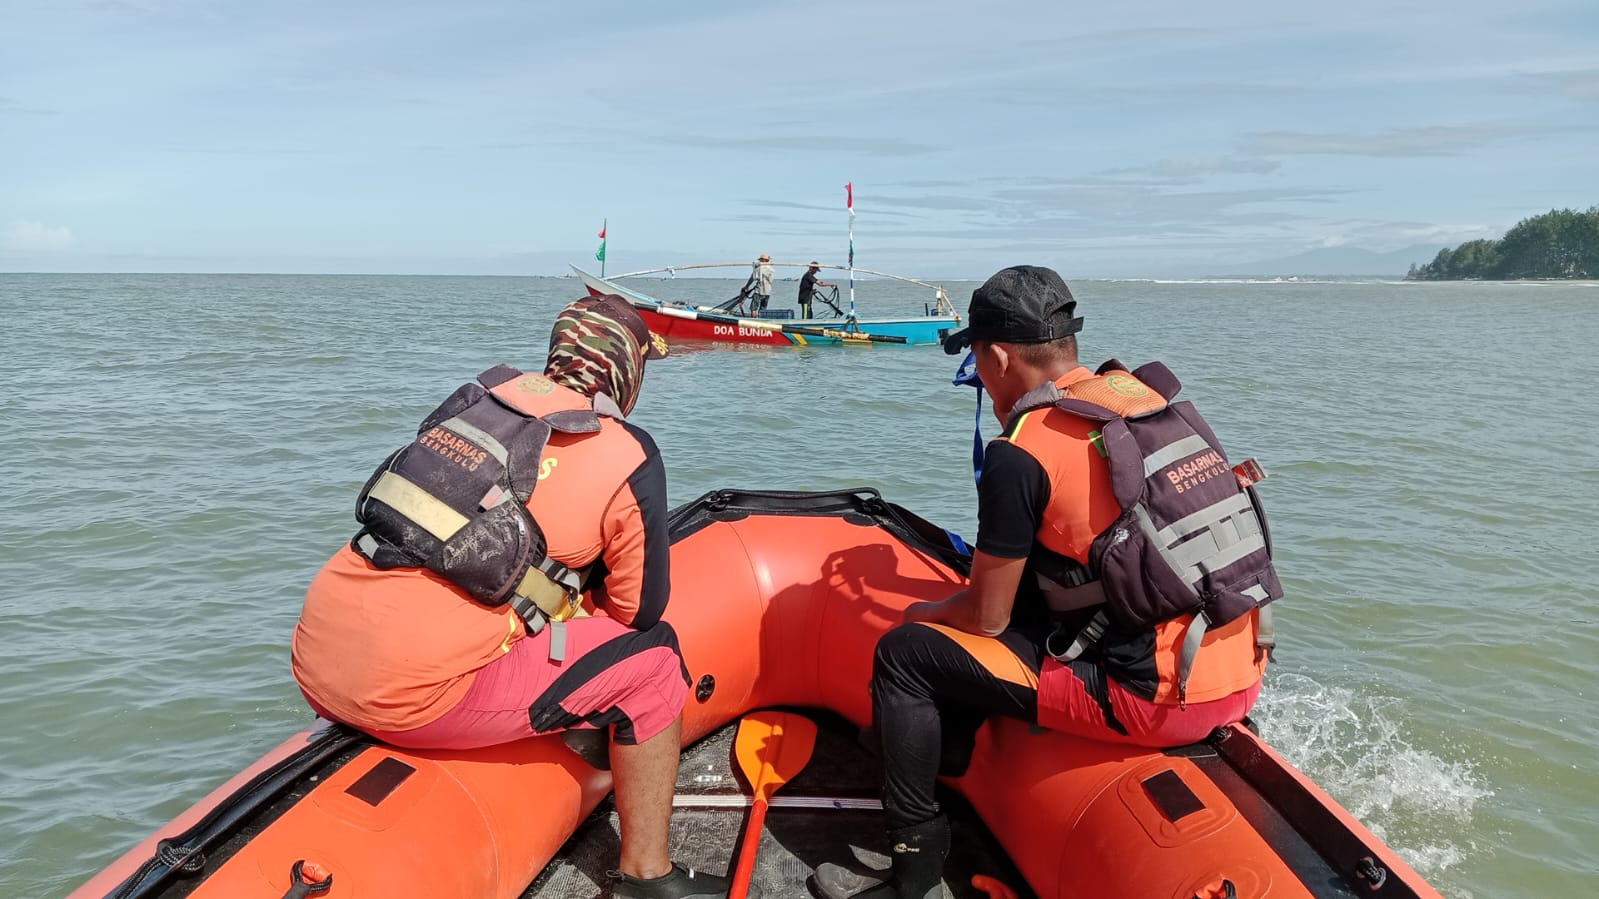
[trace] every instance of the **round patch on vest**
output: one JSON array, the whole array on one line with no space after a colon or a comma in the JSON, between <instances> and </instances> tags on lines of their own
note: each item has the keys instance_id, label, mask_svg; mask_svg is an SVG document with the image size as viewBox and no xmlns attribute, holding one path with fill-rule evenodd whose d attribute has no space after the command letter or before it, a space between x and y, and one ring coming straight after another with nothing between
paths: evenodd
<instances>
[{"instance_id":1,"label":"round patch on vest","mask_svg":"<svg viewBox=\"0 0 1599 899\"><path fill-rule=\"evenodd\" d=\"M1119 394L1131 397L1145 396L1150 392L1148 387L1130 375L1124 374L1111 374L1106 377L1105 382L1108 387Z\"/></svg>"},{"instance_id":2,"label":"round patch on vest","mask_svg":"<svg viewBox=\"0 0 1599 899\"><path fill-rule=\"evenodd\" d=\"M541 374L529 374L517 381L517 387L524 392L541 395L550 393L556 385L549 378Z\"/></svg>"}]
</instances>

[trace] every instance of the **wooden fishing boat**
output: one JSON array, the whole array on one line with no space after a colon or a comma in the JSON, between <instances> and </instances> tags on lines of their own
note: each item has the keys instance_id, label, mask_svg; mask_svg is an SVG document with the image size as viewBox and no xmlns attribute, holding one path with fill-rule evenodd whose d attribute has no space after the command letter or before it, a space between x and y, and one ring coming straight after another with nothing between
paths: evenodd
<instances>
[{"instance_id":1,"label":"wooden fishing boat","mask_svg":"<svg viewBox=\"0 0 1599 899\"><path fill-rule=\"evenodd\" d=\"M855 739L871 713L867 687L874 643L911 602L945 597L963 584L970 557L950 534L865 490L824 493L713 492L672 512L673 598L669 611L695 685L684 718L685 755L673 823L674 856L707 870L728 870L753 851L754 880L768 897L807 896L806 878L819 863L884 849L874 762ZM617 849L615 819L606 800L611 778L553 735L477 751L421 752L388 747L348 729L325 725L298 733L89 881L74 896L193 897L567 897L599 895ZM956 829L947 882L955 896L1146 899L1272 899L1312 897L1441 897L1386 845L1243 725L1225 727L1200 744L1164 751L1097 743L997 718L983 726L969 770L942 783L940 801ZM776 707L821 721L816 755L775 799L758 842L738 839L750 799L731 771L732 727L749 711Z\"/></svg>"},{"instance_id":2,"label":"wooden fishing boat","mask_svg":"<svg viewBox=\"0 0 1599 899\"><path fill-rule=\"evenodd\" d=\"M624 283L624 279L684 271L723 268L748 270L750 264L723 262L650 269L606 278L572 267L591 295L618 294L632 302L652 330L672 342L693 341L777 346L800 345L868 345L878 343L929 345L941 343L943 336L959 326L960 318L942 287L925 281L858 268L852 271L913 284L932 290L932 301L924 304L923 315L857 317L840 308L835 317L802 319L744 316L720 308L658 298L633 285ZM773 262L771 266L806 268L808 263ZM848 270L838 265L821 265L824 269Z\"/></svg>"}]
</instances>

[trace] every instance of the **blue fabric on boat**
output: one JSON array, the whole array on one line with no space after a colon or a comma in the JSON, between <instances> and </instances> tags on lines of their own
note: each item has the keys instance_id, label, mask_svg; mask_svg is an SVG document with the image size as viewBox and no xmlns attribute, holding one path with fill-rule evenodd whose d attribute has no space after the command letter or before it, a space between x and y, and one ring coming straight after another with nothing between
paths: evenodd
<instances>
[{"instance_id":1,"label":"blue fabric on boat","mask_svg":"<svg viewBox=\"0 0 1599 899\"><path fill-rule=\"evenodd\" d=\"M977 372L974 352L969 350L960 364L952 384L956 386L964 386L969 385L975 387L977 392L977 403L974 423L973 462L974 482L980 481L982 471L984 452L984 444L981 435L983 385Z\"/></svg>"}]
</instances>

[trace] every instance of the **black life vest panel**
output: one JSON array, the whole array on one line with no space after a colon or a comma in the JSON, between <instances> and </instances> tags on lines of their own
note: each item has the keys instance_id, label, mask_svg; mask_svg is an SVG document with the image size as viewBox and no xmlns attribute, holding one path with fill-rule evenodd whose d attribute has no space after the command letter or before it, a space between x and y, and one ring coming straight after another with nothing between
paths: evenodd
<instances>
[{"instance_id":1,"label":"black life vest panel","mask_svg":"<svg viewBox=\"0 0 1599 899\"><path fill-rule=\"evenodd\" d=\"M538 479L541 457L552 431L583 433L599 431L600 423L592 406L540 409L536 395L563 391L542 375L529 375L502 364L479 375L476 382L463 385L422 421L416 439L387 457L360 491L355 514L362 527L350 544L379 568L424 567L442 576L474 600L489 606L511 605L533 634L550 621L561 622L577 613L582 576L548 556L545 536L526 506ZM517 392L506 388L528 385L534 389Z\"/></svg>"},{"instance_id":2,"label":"black life vest panel","mask_svg":"<svg viewBox=\"0 0 1599 899\"><path fill-rule=\"evenodd\" d=\"M1058 658L1072 659L1103 635L1107 618L1123 630L1140 630L1187 615L1196 616L1185 643L1181 677L1184 684L1203 633L1260 607L1263 619L1258 642L1268 647L1273 639L1265 606L1284 595L1272 561L1268 525L1251 480L1235 471L1211 428L1188 401L1172 402L1182 385L1166 366L1154 361L1130 373L1113 359L1093 377L1062 391L1053 382L1042 385L1021 398L1011 416L1051 405L1073 415L1101 423L1099 445L1109 464L1113 492L1123 512L1091 544L1087 569L1066 578L1040 576L1046 602L1056 614L1103 605L1102 612L1066 651L1049 650Z\"/></svg>"}]
</instances>

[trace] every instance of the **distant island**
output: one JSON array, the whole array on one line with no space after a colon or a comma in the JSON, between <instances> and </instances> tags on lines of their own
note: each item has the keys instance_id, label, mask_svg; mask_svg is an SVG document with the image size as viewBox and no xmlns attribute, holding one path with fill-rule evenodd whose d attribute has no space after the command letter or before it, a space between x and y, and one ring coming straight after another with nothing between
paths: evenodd
<instances>
[{"instance_id":1,"label":"distant island","mask_svg":"<svg viewBox=\"0 0 1599 899\"><path fill-rule=\"evenodd\" d=\"M1527 218L1515 225L1500 240L1484 239L1469 241L1453 249L1443 248L1430 263L1410 266L1406 280L1435 280L1586 279L1599 278L1599 205L1583 212L1567 209Z\"/></svg>"}]
</instances>

